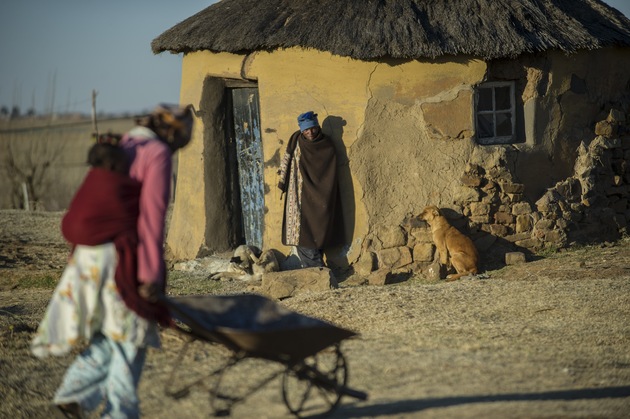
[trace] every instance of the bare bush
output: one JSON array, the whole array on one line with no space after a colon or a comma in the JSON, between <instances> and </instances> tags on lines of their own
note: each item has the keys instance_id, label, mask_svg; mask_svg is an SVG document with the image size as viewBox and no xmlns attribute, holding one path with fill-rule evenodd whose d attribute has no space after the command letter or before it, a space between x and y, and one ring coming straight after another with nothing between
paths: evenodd
<instances>
[{"instance_id":1,"label":"bare bush","mask_svg":"<svg viewBox=\"0 0 630 419\"><path fill-rule=\"evenodd\" d=\"M48 129L37 135L41 137L34 141L27 141L24 136L17 133L8 134L7 138L3 138L2 145L2 171L10 186L10 197L13 208L22 208L45 209L44 198L53 185L54 180L49 174L55 163L60 159L65 148L66 143L60 132Z\"/></svg>"}]
</instances>

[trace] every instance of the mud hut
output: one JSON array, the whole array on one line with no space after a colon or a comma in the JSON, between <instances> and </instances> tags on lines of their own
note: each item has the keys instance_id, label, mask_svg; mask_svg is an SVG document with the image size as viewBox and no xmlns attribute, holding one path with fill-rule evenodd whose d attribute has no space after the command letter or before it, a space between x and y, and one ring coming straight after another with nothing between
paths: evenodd
<instances>
[{"instance_id":1,"label":"mud hut","mask_svg":"<svg viewBox=\"0 0 630 419\"><path fill-rule=\"evenodd\" d=\"M531 249L544 244L545 239L535 236L536 204L549 189L573 175L579 146L595 138L595 123L606 117L609 109L626 106L630 79L630 19L598 0L466 0L444 1L398 0L221 0L164 32L152 42L153 53L184 53L180 101L195 105L198 119L193 144L179 155L178 190L167 242L175 258L192 258L227 249L244 242L266 248L281 248L282 205L276 172L289 137L297 128L296 115L309 109L318 113L325 133L333 138L338 148L347 246L327 251L328 260L337 266L368 265L367 271L395 260L389 268L399 268L430 259L411 220L427 204L449 209L474 236L480 246L491 247L498 237Z\"/></svg>"}]
</instances>

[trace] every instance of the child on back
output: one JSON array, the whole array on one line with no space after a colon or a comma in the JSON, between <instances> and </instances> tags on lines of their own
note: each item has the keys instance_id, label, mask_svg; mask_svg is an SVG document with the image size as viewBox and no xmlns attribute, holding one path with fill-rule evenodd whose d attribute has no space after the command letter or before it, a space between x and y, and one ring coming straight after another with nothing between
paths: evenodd
<instances>
[{"instance_id":1,"label":"child on back","mask_svg":"<svg viewBox=\"0 0 630 419\"><path fill-rule=\"evenodd\" d=\"M136 235L140 186L139 182L134 181L127 175L128 169L127 157L123 149L116 145L108 143L95 143L88 152L88 162L91 167L83 182L76 193L62 222L62 234L71 244L96 245L115 240L121 235L132 236Z\"/></svg>"},{"instance_id":2,"label":"child on back","mask_svg":"<svg viewBox=\"0 0 630 419\"><path fill-rule=\"evenodd\" d=\"M101 168L126 175L128 171L128 164L126 154L119 146L109 143L97 143L92 146L88 152L88 164L93 168Z\"/></svg>"}]
</instances>

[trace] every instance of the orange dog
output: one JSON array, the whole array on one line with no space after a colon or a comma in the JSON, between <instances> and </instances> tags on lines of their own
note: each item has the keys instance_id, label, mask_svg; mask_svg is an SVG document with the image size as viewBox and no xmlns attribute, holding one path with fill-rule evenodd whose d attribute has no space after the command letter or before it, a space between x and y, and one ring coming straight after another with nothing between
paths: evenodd
<instances>
[{"instance_id":1,"label":"orange dog","mask_svg":"<svg viewBox=\"0 0 630 419\"><path fill-rule=\"evenodd\" d=\"M447 276L447 281L453 281L463 276L478 273L478 252L474 244L471 239L463 234L451 225L436 206L427 206L418 217L425 220L431 228L433 240L438 250L440 263L448 268L452 265L458 274L452 274Z\"/></svg>"}]
</instances>

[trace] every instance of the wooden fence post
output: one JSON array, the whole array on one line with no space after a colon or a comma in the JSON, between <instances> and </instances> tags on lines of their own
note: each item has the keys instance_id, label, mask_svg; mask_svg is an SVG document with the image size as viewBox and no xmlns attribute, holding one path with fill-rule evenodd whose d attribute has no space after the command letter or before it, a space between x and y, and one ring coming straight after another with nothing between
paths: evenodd
<instances>
[{"instance_id":1,"label":"wooden fence post","mask_svg":"<svg viewBox=\"0 0 630 419\"><path fill-rule=\"evenodd\" d=\"M27 186L26 182L22 182L22 188L24 203L24 208L26 211L30 211L30 204Z\"/></svg>"}]
</instances>

